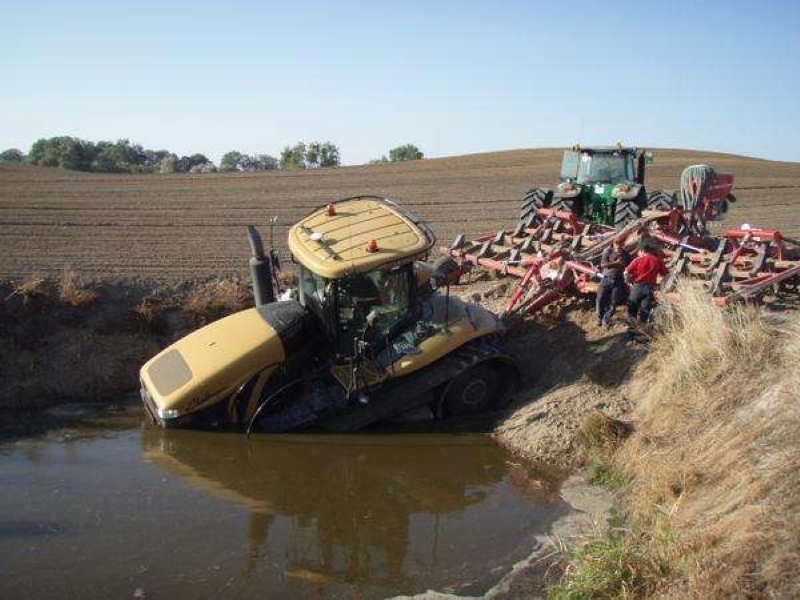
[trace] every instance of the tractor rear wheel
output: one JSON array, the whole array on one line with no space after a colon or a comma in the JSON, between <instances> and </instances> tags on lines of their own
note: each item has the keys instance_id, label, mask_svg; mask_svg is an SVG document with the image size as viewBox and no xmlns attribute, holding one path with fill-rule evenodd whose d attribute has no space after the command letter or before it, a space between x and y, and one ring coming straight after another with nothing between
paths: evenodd
<instances>
[{"instance_id":1,"label":"tractor rear wheel","mask_svg":"<svg viewBox=\"0 0 800 600\"><path fill-rule=\"evenodd\" d=\"M617 202L614 217L614 227L617 229L622 229L630 223L638 219L641 215L641 210L634 199L627 201L621 201Z\"/></svg>"},{"instance_id":2,"label":"tractor rear wheel","mask_svg":"<svg viewBox=\"0 0 800 600\"><path fill-rule=\"evenodd\" d=\"M521 204L520 219L523 221L527 221L530 215L534 213L538 209L548 207L552 200L553 194L552 190L544 188L533 188L526 193Z\"/></svg>"},{"instance_id":3,"label":"tractor rear wheel","mask_svg":"<svg viewBox=\"0 0 800 600\"><path fill-rule=\"evenodd\" d=\"M553 203L551 207L554 211L563 212L567 212L576 213L576 204L574 199L565 199L561 198L563 199L558 199Z\"/></svg>"},{"instance_id":4,"label":"tractor rear wheel","mask_svg":"<svg viewBox=\"0 0 800 600\"><path fill-rule=\"evenodd\" d=\"M670 194L662 190L656 190L648 194L647 201L647 208L651 210L662 211L669 211L677 206L677 199L674 193Z\"/></svg>"},{"instance_id":5,"label":"tractor rear wheel","mask_svg":"<svg viewBox=\"0 0 800 600\"><path fill-rule=\"evenodd\" d=\"M465 371L456 377L446 388L442 401L443 415L448 416L460 416L477 414L493 408L497 401L501 387L498 372L485 364L479 364Z\"/></svg>"}]
</instances>

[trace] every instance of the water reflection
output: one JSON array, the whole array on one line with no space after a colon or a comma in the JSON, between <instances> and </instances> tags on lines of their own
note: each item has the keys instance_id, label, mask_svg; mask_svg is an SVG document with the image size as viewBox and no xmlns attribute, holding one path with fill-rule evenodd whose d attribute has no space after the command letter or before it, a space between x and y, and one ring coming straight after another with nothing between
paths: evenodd
<instances>
[{"instance_id":1,"label":"water reflection","mask_svg":"<svg viewBox=\"0 0 800 600\"><path fill-rule=\"evenodd\" d=\"M284 576L314 583L333 581L344 583L366 582L398 588L419 571L439 570L508 559L520 540L520 529L541 532L560 509L555 503L558 496L552 484L542 483L511 462L509 455L491 440L481 436L377 436L261 436L246 442L241 436L180 431L147 430L143 436L144 459L197 488L249 509L249 549L244 572L249 572L274 559L283 564ZM522 493L529 502L519 502Z\"/></svg>"}]
</instances>

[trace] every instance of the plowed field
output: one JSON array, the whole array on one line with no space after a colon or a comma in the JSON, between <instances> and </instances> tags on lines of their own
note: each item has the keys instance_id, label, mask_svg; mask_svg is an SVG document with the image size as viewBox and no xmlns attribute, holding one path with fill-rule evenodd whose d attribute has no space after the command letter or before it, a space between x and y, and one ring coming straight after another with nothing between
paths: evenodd
<instances>
[{"instance_id":1,"label":"plowed field","mask_svg":"<svg viewBox=\"0 0 800 600\"><path fill-rule=\"evenodd\" d=\"M0 278L58 274L67 266L89 279L177 281L198 277L244 275L247 268L246 224L257 223L268 238L267 218L277 214L276 244L283 251L287 229L297 218L319 205L348 195L372 194L390 197L413 210L431 223L441 243L449 243L457 233L476 235L515 225L521 196L533 185L553 185L560 165L561 150L544 149L501 152L404 163L307 171L190 175L99 175L17 165L0 167ZM764 227L777 227L789 235L800 236L800 164L774 162L735 156L687 151L658 150L648 173L648 188L676 188L682 168L701 161L735 174L737 202L726 220L732 226L745 222Z\"/></svg>"}]
</instances>

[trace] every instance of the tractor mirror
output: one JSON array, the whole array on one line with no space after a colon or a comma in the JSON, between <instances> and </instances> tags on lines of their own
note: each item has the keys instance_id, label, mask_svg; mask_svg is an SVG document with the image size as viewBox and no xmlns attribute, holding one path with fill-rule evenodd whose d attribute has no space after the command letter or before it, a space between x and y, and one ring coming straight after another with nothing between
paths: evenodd
<instances>
[{"instance_id":1,"label":"tractor mirror","mask_svg":"<svg viewBox=\"0 0 800 600\"><path fill-rule=\"evenodd\" d=\"M653 157L653 153L649 151L647 151L643 154L645 155L645 160L646 164L652 164L654 159Z\"/></svg>"}]
</instances>

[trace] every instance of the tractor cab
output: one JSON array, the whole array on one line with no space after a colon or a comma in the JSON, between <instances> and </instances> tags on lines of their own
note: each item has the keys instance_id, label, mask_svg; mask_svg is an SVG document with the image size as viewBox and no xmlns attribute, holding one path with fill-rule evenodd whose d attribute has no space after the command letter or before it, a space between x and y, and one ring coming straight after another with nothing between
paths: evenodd
<instances>
[{"instance_id":1,"label":"tractor cab","mask_svg":"<svg viewBox=\"0 0 800 600\"><path fill-rule=\"evenodd\" d=\"M369 197L359 197L327 205L308 216L293 227L289 235L289 245L295 260L299 265L299 291L301 304L315 316L335 356L347 360L359 353L359 344L369 343L375 350L411 323L419 308L414 269L415 261L425 258L435 239L428 228L414 216L384 199Z\"/></svg>"},{"instance_id":2,"label":"tractor cab","mask_svg":"<svg viewBox=\"0 0 800 600\"><path fill-rule=\"evenodd\" d=\"M637 182L637 168L636 164L637 154L636 148L616 147L582 148L577 147L564 152L560 178L561 182L571 182L581 184L608 184L631 183Z\"/></svg>"}]
</instances>

